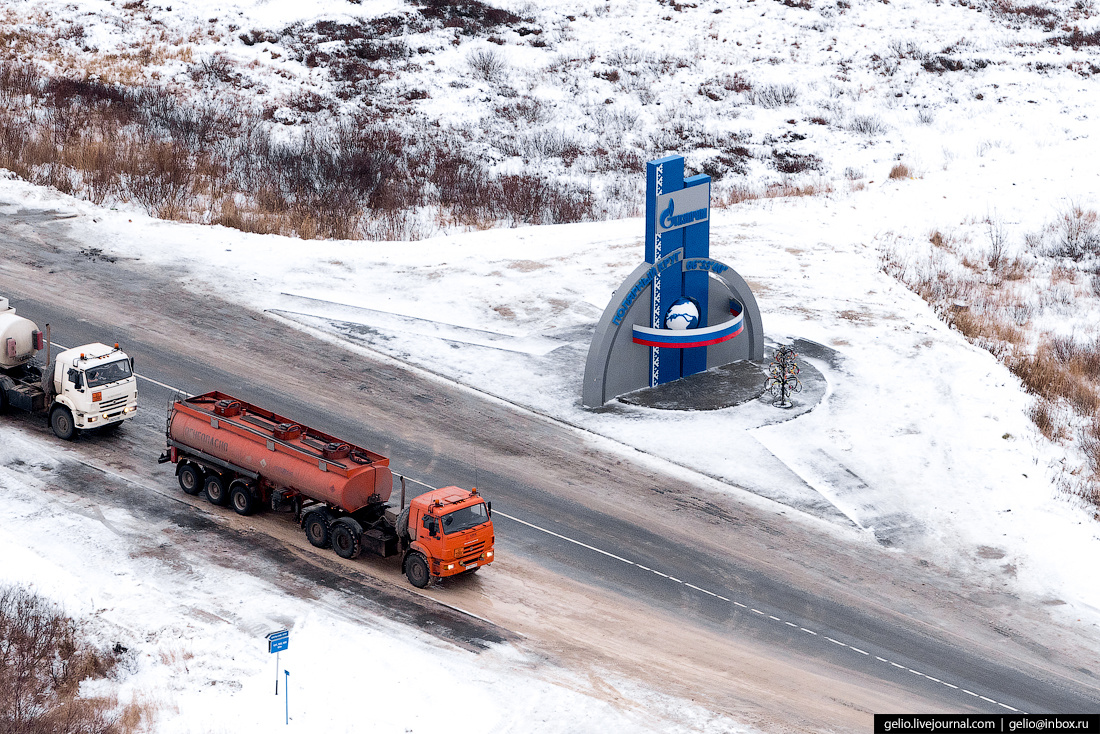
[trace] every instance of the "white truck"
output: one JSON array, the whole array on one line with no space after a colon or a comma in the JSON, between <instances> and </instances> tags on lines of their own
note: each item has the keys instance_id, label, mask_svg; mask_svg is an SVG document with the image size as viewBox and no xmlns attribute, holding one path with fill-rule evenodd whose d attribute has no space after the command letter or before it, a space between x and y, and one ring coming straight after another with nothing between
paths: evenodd
<instances>
[{"instance_id":1,"label":"white truck","mask_svg":"<svg viewBox=\"0 0 1100 734\"><path fill-rule=\"evenodd\" d=\"M44 333L31 321L16 314L6 298L0 296L0 414L10 408L47 415L53 432L61 439L72 440L84 429L114 430L137 411L137 389L132 360L116 344L112 347L99 343L88 344L60 352L54 360L50 359L49 325ZM46 350L45 366L39 366L35 357L42 348Z\"/></svg>"}]
</instances>

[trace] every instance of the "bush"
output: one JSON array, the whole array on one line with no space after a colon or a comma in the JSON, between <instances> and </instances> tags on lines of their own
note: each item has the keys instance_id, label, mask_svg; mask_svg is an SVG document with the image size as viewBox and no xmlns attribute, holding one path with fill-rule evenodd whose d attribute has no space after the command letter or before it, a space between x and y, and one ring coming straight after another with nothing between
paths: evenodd
<instances>
[{"instance_id":1,"label":"bush","mask_svg":"<svg viewBox=\"0 0 1100 734\"><path fill-rule=\"evenodd\" d=\"M502 77L506 67L504 60L499 54L492 50L482 50L473 53L469 58L469 66L477 77L491 83L499 81Z\"/></svg>"},{"instance_id":2,"label":"bush","mask_svg":"<svg viewBox=\"0 0 1100 734\"><path fill-rule=\"evenodd\" d=\"M887 178L894 180L901 180L911 178L911 172L907 165L899 162L892 167Z\"/></svg>"},{"instance_id":3,"label":"bush","mask_svg":"<svg viewBox=\"0 0 1100 734\"><path fill-rule=\"evenodd\" d=\"M117 734L124 730L117 724L120 716L112 712L113 702L78 696L81 681L109 676L119 660L115 651L97 649L83 639L75 622L47 600L21 587L0 586L0 731L22 734Z\"/></svg>"},{"instance_id":4,"label":"bush","mask_svg":"<svg viewBox=\"0 0 1100 734\"><path fill-rule=\"evenodd\" d=\"M872 115L858 115L853 117L849 127L850 131L869 136L875 136L883 134L887 130L886 126L879 117Z\"/></svg>"},{"instance_id":5,"label":"bush","mask_svg":"<svg viewBox=\"0 0 1100 734\"><path fill-rule=\"evenodd\" d=\"M1061 214L1057 223L1058 239L1052 254L1056 256L1079 260L1089 256L1100 255L1100 227L1098 227L1098 216L1096 210L1085 210L1080 204L1071 204L1069 208Z\"/></svg>"},{"instance_id":6,"label":"bush","mask_svg":"<svg viewBox=\"0 0 1100 734\"><path fill-rule=\"evenodd\" d=\"M764 85L753 87L748 90L753 104L769 109L794 104L798 97L798 91L796 86L788 84L780 85Z\"/></svg>"}]
</instances>

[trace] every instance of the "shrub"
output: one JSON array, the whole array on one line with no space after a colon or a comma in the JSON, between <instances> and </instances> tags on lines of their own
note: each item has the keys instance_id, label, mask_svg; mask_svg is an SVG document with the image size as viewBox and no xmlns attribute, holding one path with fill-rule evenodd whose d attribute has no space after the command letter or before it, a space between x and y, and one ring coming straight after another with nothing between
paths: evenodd
<instances>
[{"instance_id":1,"label":"shrub","mask_svg":"<svg viewBox=\"0 0 1100 734\"><path fill-rule=\"evenodd\" d=\"M470 55L468 62L471 69L477 77L491 83L501 79L506 67L504 60L498 53L492 50L479 50Z\"/></svg>"},{"instance_id":2,"label":"shrub","mask_svg":"<svg viewBox=\"0 0 1100 734\"><path fill-rule=\"evenodd\" d=\"M811 154L800 154L789 151L772 150L772 162L776 169L782 173L795 174L821 169L821 159Z\"/></svg>"},{"instance_id":3,"label":"shrub","mask_svg":"<svg viewBox=\"0 0 1100 734\"><path fill-rule=\"evenodd\" d=\"M1085 210L1080 204L1073 203L1060 216L1058 222L1058 239L1052 253L1056 256L1079 260L1088 256L1100 254L1100 228L1096 210Z\"/></svg>"},{"instance_id":4,"label":"shrub","mask_svg":"<svg viewBox=\"0 0 1100 734\"><path fill-rule=\"evenodd\" d=\"M888 176L892 180L898 180L911 178L911 172L908 166L899 162L892 167Z\"/></svg>"},{"instance_id":5,"label":"shrub","mask_svg":"<svg viewBox=\"0 0 1100 734\"><path fill-rule=\"evenodd\" d=\"M1087 33L1081 31L1079 27L1075 26L1070 33L1051 40L1055 43L1073 48L1075 50L1089 46L1100 46L1100 29Z\"/></svg>"},{"instance_id":6,"label":"shrub","mask_svg":"<svg viewBox=\"0 0 1100 734\"><path fill-rule=\"evenodd\" d=\"M857 115L852 118L849 128L852 131L863 135L872 136L882 135L887 130L886 126L879 117L872 115Z\"/></svg>"},{"instance_id":7,"label":"shrub","mask_svg":"<svg viewBox=\"0 0 1100 734\"><path fill-rule=\"evenodd\" d=\"M798 97L798 91L796 86L789 84L777 84L775 85L764 85L752 87L749 91L752 103L768 109L794 104Z\"/></svg>"},{"instance_id":8,"label":"shrub","mask_svg":"<svg viewBox=\"0 0 1100 734\"><path fill-rule=\"evenodd\" d=\"M124 731L112 701L79 696L82 681L108 677L117 666L119 653L94 647L83 638L75 622L47 600L21 587L0 586L0 731L24 734L119 734Z\"/></svg>"}]
</instances>

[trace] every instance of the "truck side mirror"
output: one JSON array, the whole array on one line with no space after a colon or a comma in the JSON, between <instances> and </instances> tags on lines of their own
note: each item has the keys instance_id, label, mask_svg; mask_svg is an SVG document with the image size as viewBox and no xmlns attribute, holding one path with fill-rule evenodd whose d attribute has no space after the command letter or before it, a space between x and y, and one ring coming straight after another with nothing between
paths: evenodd
<instances>
[{"instance_id":1,"label":"truck side mirror","mask_svg":"<svg viewBox=\"0 0 1100 734\"><path fill-rule=\"evenodd\" d=\"M491 518L492 514L492 505L491 501L486 502L487 508L487 512L489 517Z\"/></svg>"},{"instance_id":2,"label":"truck side mirror","mask_svg":"<svg viewBox=\"0 0 1100 734\"><path fill-rule=\"evenodd\" d=\"M67 375L68 381L72 383L77 390L82 390L82 376L79 370L74 369L70 369Z\"/></svg>"},{"instance_id":3,"label":"truck side mirror","mask_svg":"<svg viewBox=\"0 0 1100 734\"><path fill-rule=\"evenodd\" d=\"M428 530L430 535L433 537L438 537L438 524L434 517L425 516L423 520L423 527Z\"/></svg>"},{"instance_id":4,"label":"truck side mirror","mask_svg":"<svg viewBox=\"0 0 1100 734\"><path fill-rule=\"evenodd\" d=\"M131 357L129 359L129 363L131 371L132 374L134 370L134 359L135 358Z\"/></svg>"}]
</instances>

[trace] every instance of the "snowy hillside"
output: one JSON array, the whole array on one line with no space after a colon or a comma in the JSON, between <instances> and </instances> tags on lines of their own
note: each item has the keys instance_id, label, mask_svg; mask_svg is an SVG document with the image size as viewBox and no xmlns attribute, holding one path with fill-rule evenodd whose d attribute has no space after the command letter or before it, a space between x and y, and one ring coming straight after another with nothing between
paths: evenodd
<instances>
[{"instance_id":1,"label":"snowy hillside","mask_svg":"<svg viewBox=\"0 0 1100 734\"><path fill-rule=\"evenodd\" d=\"M21 129L0 142L0 163L25 176L109 205L131 204L157 215L304 236L418 238L453 229L504 223L548 223L637 215L640 202L636 180L645 160L683 153L692 169L713 175L719 200L843 189L883 179L899 161L903 176L916 176L999 146L1057 144L1087 136L1096 118L1097 21L1091 1L1027 5L998 2L800 0L572 2L483 4L480 0L209 2L15 0L4 5L0 94L9 101L3 120Z\"/></svg>"}]
</instances>

